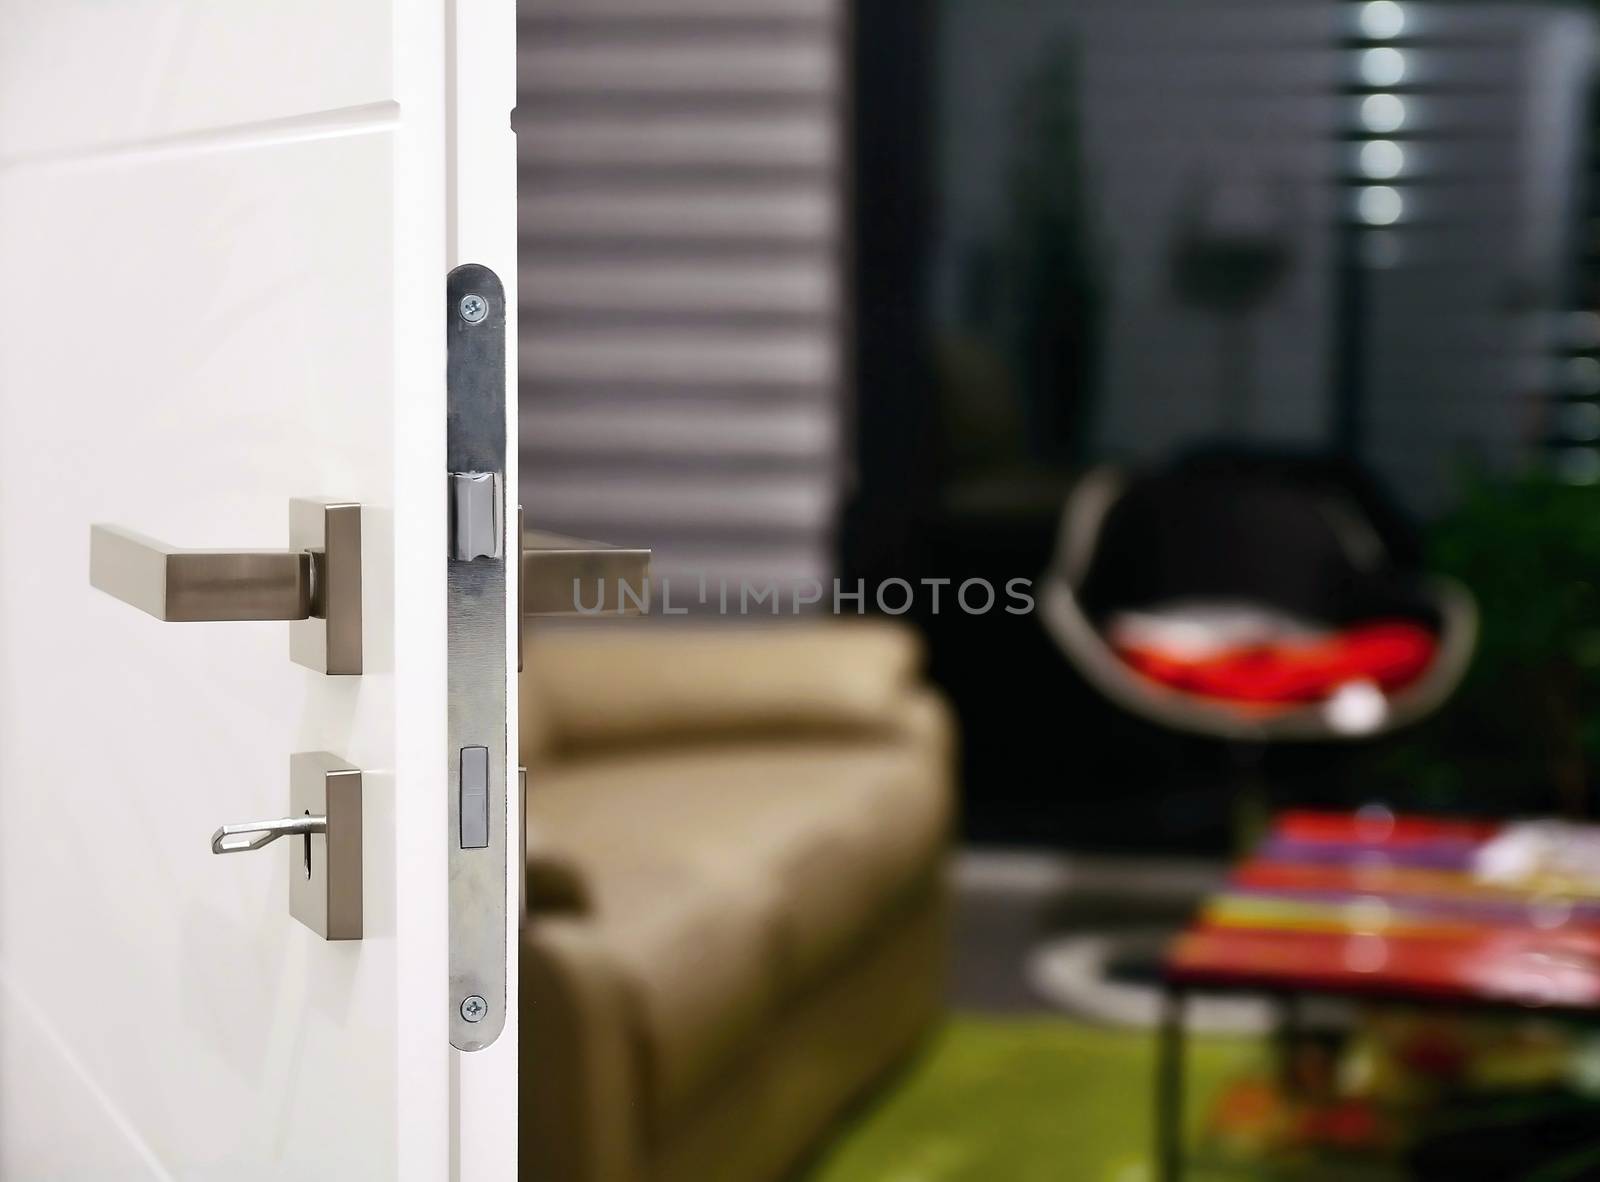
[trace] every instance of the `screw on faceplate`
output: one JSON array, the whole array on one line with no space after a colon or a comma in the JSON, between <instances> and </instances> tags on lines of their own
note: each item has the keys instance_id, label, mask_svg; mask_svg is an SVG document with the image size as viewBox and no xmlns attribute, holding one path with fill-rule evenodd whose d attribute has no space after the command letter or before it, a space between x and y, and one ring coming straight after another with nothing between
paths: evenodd
<instances>
[{"instance_id":1,"label":"screw on faceplate","mask_svg":"<svg viewBox=\"0 0 1600 1182\"><path fill-rule=\"evenodd\" d=\"M461 1003L460 1012L464 1020L470 1023L478 1023L486 1016L488 1007L484 998L478 995L470 995Z\"/></svg>"},{"instance_id":2,"label":"screw on faceplate","mask_svg":"<svg viewBox=\"0 0 1600 1182\"><path fill-rule=\"evenodd\" d=\"M460 299L458 306L458 311L463 320L471 324L476 324L482 322L488 314L488 303L482 296L475 294L467 294Z\"/></svg>"}]
</instances>

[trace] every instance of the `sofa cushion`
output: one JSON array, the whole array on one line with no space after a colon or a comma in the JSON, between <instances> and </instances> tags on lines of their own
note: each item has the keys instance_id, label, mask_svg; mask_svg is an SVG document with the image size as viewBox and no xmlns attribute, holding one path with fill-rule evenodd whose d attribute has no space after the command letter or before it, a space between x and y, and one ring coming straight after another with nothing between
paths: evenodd
<instances>
[{"instance_id":1,"label":"sofa cushion","mask_svg":"<svg viewBox=\"0 0 1600 1182\"><path fill-rule=\"evenodd\" d=\"M530 627L521 690L522 759L529 765L554 752L574 753L656 741L763 734L870 732L885 727L914 683L923 656L917 634L901 626L876 620L803 620L768 625L671 623L634 621L618 628L587 622L580 628Z\"/></svg>"},{"instance_id":2,"label":"sofa cushion","mask_svg":"<svg viewBox=\"0 0 1600 1182\"><path fill-rule=\"evenodd\" d=\"M828 741L731 743L584 758L535 772L529 791L529 831L539 849L575 865L583 875L595 938L611 949L628 994L653 1119L668 1120L694 1099L730 1058L754 1039L784 1001L819 980L937 867L949 818L948 772L937 743Z\"/></svg>"},{"instance_id":3,"label":"sofa cushion","mask_svg":"<svg viewBox=\"0 0 1600 1182\"><path fill-rule=\"evenodd\" d=\"M735 894L698 874L692 866L643 855L610 865L593 917L588 917L589 939L616 974L628 1019L628 1034L643 1102L641 1122L649 1131L659 1131L689 1108L712 1079L763 1031L777 1005L780 987L770 900L747 894Z\"/></svg>"}]
</instances>

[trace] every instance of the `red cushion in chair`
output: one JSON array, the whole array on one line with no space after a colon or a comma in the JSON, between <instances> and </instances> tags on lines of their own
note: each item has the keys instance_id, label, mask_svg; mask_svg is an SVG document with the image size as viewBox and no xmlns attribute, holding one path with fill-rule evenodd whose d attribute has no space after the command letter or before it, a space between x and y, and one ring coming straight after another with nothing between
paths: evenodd
<instances>
[{"instance_id":1,"label":"red cushion in chair","mask_svg":"<svg viewBox=\"0 0 1600 1182\"><path fill-rule=\"evenodd\" d=\"M1402 688L1420 678L1434 659L1438 640L1428 629L1408 621L1376 621L1315 638L1281 640L1197 656L1177 655L1150 647L1112 641L1123 661L1158 683L1199 695L1237 702L1266 703L1314 702L1328 699L1342 686L1352 682L1372 682L1387 692Z\"/></svg>"}]
</instances>

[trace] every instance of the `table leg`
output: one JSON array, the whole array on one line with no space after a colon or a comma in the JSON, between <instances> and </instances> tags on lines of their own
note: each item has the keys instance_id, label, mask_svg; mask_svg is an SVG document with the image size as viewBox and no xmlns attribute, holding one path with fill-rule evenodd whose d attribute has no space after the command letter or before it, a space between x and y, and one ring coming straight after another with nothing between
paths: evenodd
<instances>
[{"instance_id":1,"label":"table leg","mask_svg":"<svg viewBox=\"0 0 1600 1182\"><path fill-rule=\"evenodd\" d=\"M1179 1182L1183 1172L1184 1147L1183 1108L1186 995L1182 989L1168 986L1163 992L1161 1023L1159 1032L1155 1106L1156 1174L1157 1182Z\"/></svg>"},{"instance_id":2,"label":"table leg","mask_svg":"<svg viewBox=\"0 0 1600 1182\"><path fill-rule=\"evenodd\" d=\"M1280 1091L1285 1098L1294 1098L1300 1092L1297 1057L1304 1034L1300 1001L1296 995L1285 993L1273 996L1277 1020L1275 1035Z\"/></svg>"}]
</instances>

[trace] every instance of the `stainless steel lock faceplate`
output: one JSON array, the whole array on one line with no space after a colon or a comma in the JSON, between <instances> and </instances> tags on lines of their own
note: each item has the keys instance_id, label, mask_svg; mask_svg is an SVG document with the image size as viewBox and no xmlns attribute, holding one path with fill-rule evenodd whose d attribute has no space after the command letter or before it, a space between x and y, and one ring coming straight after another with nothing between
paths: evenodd
<instances>
[{"instance_id":1,"label":"stainless steel lock faceplate","mask_svg":"<svg viewBox=\"0 0 1600 1182\"><path fill-rule=\"evenodd\" d=\"M449 1019L452 1045L465 1052L492 1045L503 1029L507 1005L507 858L509 843L507 787L508 751L507 685L510 672L505 486L507 463L506 303L502 284L491 269L473 263L455 268L448 277L446 306L448 434L444 494L448 499L450 538L440 540L447 571L449 730L448 771L450 935Z\"/></svg>"}]
</instances>

